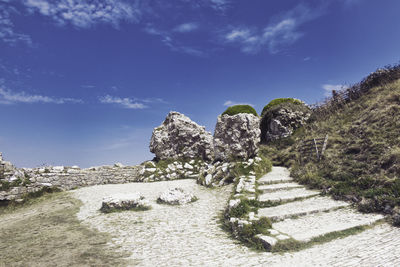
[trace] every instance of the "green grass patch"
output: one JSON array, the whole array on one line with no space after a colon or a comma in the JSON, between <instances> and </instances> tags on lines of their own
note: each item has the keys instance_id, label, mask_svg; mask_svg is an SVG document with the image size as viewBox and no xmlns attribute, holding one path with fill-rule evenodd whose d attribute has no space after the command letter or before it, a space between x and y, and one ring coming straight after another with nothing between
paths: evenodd
<instances>
[{"instance_id":1,"label":"green grass patch","mask_svg":"<svg viewBox=\"0 0 400 267\"><path fill-rule=\"evenodd\" d=\"M132 264L123 259L130 255L127 253L122 253L110 248L107 243L111 241L111 236L89 228L84 225L77 219L76 215L82 204L79 200L71 197L69 193L61 192L62 193L47 194L35 199L30 200L23 205L3 208L0 218L0 240L7 240L0 244L0 259L1 265L8 266L24 266L28 265L45 266L126 266Z\"/></svg>"},{"instance_id":2,"label":"green grass patch","mask_svg":"<svg viewBox=\"0 0 400 267\"><path fill-rule=\"evenodd\" d=\"M229 115L231 116L242 113L252 114L253 115L258 116L257 112L256 111L252 106L248 105L236 105L229 107L221 114L224 115Z\"/></svg>"},{"instance_id":3,"label":"green grass patch","mask_svg":"<svg viewBox=\"0 0 400 267\"><path fill-rule=\"evenodd\" d=\"M284 103L291 103L297 105L303 105L304 103L300 100L292 98L278 98L271 101L265 106L264 107L262 111L261 116L262 116L269 110L273 107L279 105L280 105Z\"/></svg>"},{"instance_id":4,"label":"green grass patch","mask_svg":"<svg viewBox=\"0 0 400 267\"><path fill-rule=\"evenodd\" d=\"M127 208L110 208L102 206L100 209L100 211L107 214L110 213L120 212L129 211L139 212L140 211L146 211L151 209L151 207L149 206L143 206Z\"/></svg>"}]
</instances>

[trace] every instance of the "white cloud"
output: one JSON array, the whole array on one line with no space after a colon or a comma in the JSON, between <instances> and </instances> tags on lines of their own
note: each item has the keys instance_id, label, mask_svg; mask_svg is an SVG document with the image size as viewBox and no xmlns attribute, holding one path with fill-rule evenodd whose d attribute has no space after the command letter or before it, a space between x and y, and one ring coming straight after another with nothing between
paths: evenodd
<instances>
[{"instance_id":1,"label":"white cloud","mask_svg":"<svg viewBox=\"0 0 400 267\"><path fill-rule=\"evenodd\" d=\"M229 7L230 1L231 0L205 0L208 1L212 8L216 9L217 10L224 10Z\"/></svg>"},{"instance_id":2,"label":"white cloud","mask_svg":"<svg viewBox=\"0 0 400 267\"><path fill-rule=\"evenodd\" d=\"M50 103L55 104L78 103L82 103L84 102L80 99L68 98L56 98L47 96L39 95L34 95L23 92L13 92L10 90L0 87L0 103L3 104L30 103L28 104L37 103Z\"/></svg>"},{"instance_id":3,"label":"white cloud","mask_svg":"<svg viewBox=\"0 0 400 267\"><path fill-rule=\"evenodd\" d=\"M64 25L69 23L79 28L88 28L99 23L105 23L110 24L117 28L122 21L138 22L140 20L142 13L139 7L140 1L134 0L136 1L126 2L122 0L95 0L91 1L79 0L56 0L52 1L48 0L24 0L23 2L28 9L32 12L37 12L45 16L50 16L58 25Z\"/></svg>"},{"instance_id":4,"label":"white cloud","mask_svg":"<svg viewBox=\"0 0 400 267\"><path fill-rule=\"evenodd\" d=\"M117 104L125 108L130 109L144 109L148 107L142 103L139 102L134 99L127 98L113 97L115 96L105 95L107 96L99 97L100 102L104 104Z\"/></svg>"},{"instance_id":5,"label":"white cloud","mask_svg":"<svg viewBox=\"0 0 400 267\"><path fill-rule=\"evenodd\" d=\"M82 89L83 88L91 89L97 87L94 85L86 84L88 85L81 85Z\"/></svg>"},{"instance_id":6,"label":"white cloud","mask_svg":"<svg viewBox=\"0 0 400 267\"><path fill-rule=\"evenodd\" d=\"M225 41L225 42L238 44L243 52L253 54L257 53L266 47L270 53L276 53L280 51L281 47L292 44L304 35L297 29L303 24L320 16L322 13L321 9L312 9L307 6L300 4L288 12L278 20L262 29L253 27L253 28L246 26L233 27L223 36Z\"/></svg>"},{"instance_id":7,"label":"white cloud","mask_svg":"<svg viewBox=\"0 0 400 267\"><path fill-rule=\"evenodd\" d=\"M331 84L326 84L322 85L322 87L325 91L324 95L327 97L331 96L333 90L338 91L344 90L348 88L349 87L344 85L338 84L337 85Z\"/></svg>"},{"instance_id":8,"label":"white cloud","mask_svg":"<svg viewBox=\"0 0 400 267\"><path fill-rule=\"evenodd\" d=\"M184 53L189 54L195 56L205 56L205 54L202 50L192 47L183 45L176 41L173 37L171 32L169 31L165 31L157 29L151 24L148 24L144 29L144 31L148 33L148 34L155 35L160 37L163 44L170 48L172 51Z\"/></svg>"},{"instance_id":9,"label":"white cloud","mask_svg":"<svg viewBox=\"0 0 400 267\"><path fill-rule=\"evenodd\" d=\"M24 43L30 46L32 45L32 41L29 35L24 34L15 32L14 25L10 18L11 14L11 13L16 12L14 8L11 7L6 4L0 2L0 40L11 45L14 45L19 42Z\"/></svg>"},{"instance_id":10,"label":"white cloud","mask_svg":"<svg viewBox=\"0 0 400 267\"><path fill-rule=\"evenodd\" d=\"M194 31L198 29L199 27L200 26L196 23L190 22L192 23L185 23L181 24L174 28L174 30L175 32L186 33Z\"/></svg>"},{"instance_id":11,"label":"white cloud","mask_svg":"<svg viewBox=\"0 0 400 267\"><path fill-rule=\"evenodd\" d=\"M229 100L227 101L222 105L227 106L242 105L249 105L253 107L256 106L250 103L241 102L237 102Z\"/></svg>"}]
</instances>

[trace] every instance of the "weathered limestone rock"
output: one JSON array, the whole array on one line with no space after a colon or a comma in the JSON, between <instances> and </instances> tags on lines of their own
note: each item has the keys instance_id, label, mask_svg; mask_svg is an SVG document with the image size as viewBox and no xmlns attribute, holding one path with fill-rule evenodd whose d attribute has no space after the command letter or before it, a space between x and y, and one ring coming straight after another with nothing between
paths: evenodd
<instances>
[{"instance_id":1,"label":"weathered limestone rock","mask_svg":"<svg viewBox=\"0 0 400 267\"><path fill-rule=\"evenodd\" d=\"M237 158L246 159L255 157L258 151L258 147L260 142L260 134L261 132L259 126L260 119L258 117L251 114L240 113L232 116L228 115L220 115L218 118L214 135L214 145L215 159L224 160L228 160L232 158Z\"/></svg>"},{"instance_id":2,"label":"weathered limestone rock","mask_svg":"<svg viewBox=\"0 0 400 267\"><path fill-rule=\"evenodd\" d=\"M261 128L261 135L262 142L267 142L290 136L294 131L296 129L304 125L309 118L311 114L310 110L304 106L298 108L295 106L286 105L275 109L270 110L263 115L260 126Z\"/></svg>"},{"instance_id":3,"label":"weathered limestone rock","mask_svg":"<svg viewBox=\"0 0 400 267\"><path fill-rule=\"evenodd\" d=\"M167 190L169 191L164 192L158 197L157 202L172 205L180 205L185 204L196 201L197 199L195 196L189 193L185 193L183 189L179 188L176 188L172 189Z\"/></svg>"},{"instance_id":4,"label":"weathered limestone rock","mask_svg":"<svg viewBox=\"0 0 400 267\"><path fill-rule=\"evenodd\" d=\"M156 154L157 158L162 159L175 158L173 159L184 158L200 158L204 160L211 160L213 157L213 139L211 133L205 131L205 126L200 126L181 113L175 112L170 112L161 126L154 129L151 139L150 146L150 151Z\"/></svg>"},{"instance_id":5,"label":"weathered limestone rock","mask_svg":"<svg viewBox=\"0 0 400 267\"><path fill-rule=\"evenodd\" d=\"M112 212L118 210L146 210L150 208L149 204L140 193L134 193L130 194L117 194L107 197L103 199L102 205L100 210L103 212L107 213Z\"/></svg>"},{"instance_id":6,"label":"weathered limestone rock","mask_svg":"<svg viewBox=\"0 0 400 267\"><path fill-rule=\"evenodd\" d=\"M199 174L197 178L197 183L207 187L222 186L226 184L232 183L235 176L233 172L236 163L228 163L216 162L213 164L207 164L201 169Z\"/></svg>"}]
</instances>

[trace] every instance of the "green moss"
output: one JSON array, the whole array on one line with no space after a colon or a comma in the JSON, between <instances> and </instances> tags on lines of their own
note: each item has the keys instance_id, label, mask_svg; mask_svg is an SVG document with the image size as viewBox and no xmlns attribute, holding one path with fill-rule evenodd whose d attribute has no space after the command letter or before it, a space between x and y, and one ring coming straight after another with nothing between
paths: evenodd
<instances>
[{"instance_id":1,"label":"green moss","mask_svg":"<svg viewBox=\"0 0 400 267\"><path fill-rule=\"evenodd\" d=\"M149 206L141 206L129 208L110 208L106 206L102 206L100 210L101 212L106 213L122 212L125 211L146 211L151 209L151 207Z\"/></svg>"},{"instance_id":2,"label":"green moss","mask_svg":"<svg viewBox=\"0 0 400 267\"><path fill-rule=\"evenodd\" d=\"M229 217L240 218L244 216L253 210L253 209L249 203L247 201L243 200L242 200L237 206L229 210Z\"/></svg>"},{"instance_id":3,"label":"green moss","mask_svg":"<svg viewBox=\"0 0 400 267\"><path fill-rule=\"evenodd\" d=\"M303 103L302 101L297 99L291 98L278 98L269 102L263 109L261 115L262 116L270 109L275 106L279 105L283 103L292 103L296 105L302 105Z\"/></svg>"},{"instance_id":4,"label":"green moss","mask_svg":"<svg viewBox=\"0 0 400 267\"><path fill-rule=\"evenodd\" d=\"M237 105L229 107L221 114L224 115L228 115L232 116L237 114L244 113L252 114L256 116L258 116L258 115L255 109L249 105Z\"/></svg>"}]
</instances>

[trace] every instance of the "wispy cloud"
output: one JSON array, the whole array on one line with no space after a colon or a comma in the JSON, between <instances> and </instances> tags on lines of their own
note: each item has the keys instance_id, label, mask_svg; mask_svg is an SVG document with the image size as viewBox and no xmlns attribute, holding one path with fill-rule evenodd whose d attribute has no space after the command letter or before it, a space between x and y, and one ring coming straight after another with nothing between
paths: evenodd
<instances>
[{"instance_id":1,"label":"wispy cloud","mask_svg":"<svg viewBox=\"0 0 400 267\"><path fill-rule=\"evenodd\" d=\"M88 28L96 24L101 23L110 24L117 28L122 21L137 22L140 20L142 13L140 7L140 1L135 0L128 3L128 2L120 0L96 0L92 1L80 0L24 0L23 2L28 9L32 12L37 12L45 16L52 18L57 24L62 25L71 24L79 28Z\"/></svg>"},{"instance_id":2,"label":"wispy cloud","mask_svg":"<svg viewBox=\"0 0 400 267\"><path fill-rule=\"evenodd\" d=\"M29 45L27 46L32 46L32 41L30 35L15 32L14 25L10 17L13 12L17 11L9 5L8 1L4 1L0 1L0 40L11 45L14 45L18 43L23 43Z\"/></svg>"},{"instance_id":3,"label":"wispy cloud","mask_svg":"<svg viewBox=\"0 0 400 267\"><path fill-rule=\"evenodd\" d=\"M228 8L230 4L231 1L229 0L206 0L210 5L213 8L217 10L224 10Z\"/></svg>"},{"instance_id":4,"label":"wispy cloud","mask_svg":"<svg viewBox=\"0 0 400 267\"><path fill-rule=\"evenodd\" d=\"M10 90L0 87L0 104L9 104L26 103L30 104L37 103L48 103L55 104L78 103L83 103L83 100L79 99L69 98L58 98L47 96L41 95L37 95L29 94L25 92L14 92Z\"/></svg>"},{"instance_id":5,"label":"wispy cloud","mask_svg":"<svg viewBox=\"0 0 400 267\"><path fill-rule=\"evenodd\" d=\"M134 99L128 98L123 98L107 95L105 96L99 97L99 101L104 104L116 104L128 109L144 109L148 107L144 104L139 102Z\"/></svg>"},{"instance_id":6,"label":"wispy cloud","mask_svg":"<svg viewBox=\"0 0 400 267\"><path fill-rule=\"evenodd\" d=\"M256 105L250 104L252 103L241 102L237 102L229 100L227 101L222 105L227 106L242 105L249 105L254 107Z\"/></svg>"},{"instance_id":7,"label":"wispy cloud","mask_svg":"<svg viewBox=\"0 0 400 267\"><path fill-rule=\"evenodd\" d=\"M174 28L175 33L176 32L185 33L192 32L198 29L199 27L200 26L196 23L192 22L188 23L185 23L181 24Z\"/></svg>"},{"instance_id":8,"label":"wispy cloud","mask_svg":"<svg viewBox=\"0 0 400 267\"><path fill-rule=\"evenodd\" d=\"M168 47L173 51L175 52L179 52L201 57L206 55L206 53L199 49L192 47L180 44L179 42L174 39L172 34L173 30L172 31L160 30L155 27L151 24L148 24L144 29L145 32L152 35L158 36L160 37L163 44Z\"/></svg>"},{"instance_id":9,"label":"wispy cloud","mask_svg":"<svg viewBox=\"0 0 400 267\"><path fill-rule=\"evenodd\" d=\"M333 90L335 91L339 91L344 90L348 88L348 86L340 84L325 84L321 86L323 88L325 92L324 95L327 97L331 96Z\"/></svg>"},{"instance_id":10,"label":"wispy cloud","mask_svg":"<svg viewBox=\"0 0 400 267\"><path fill-rule=\"evenodd\" d=\"M94 85L86 84L88 85L81 85L82 88L91 89L97 87Z\"/></svg>"},{"instance_id":11,"label":"wispy cloud","mask_svg":"<svg viewBox=\"0 0 400 267\"><path fill-rule=\"evenodd\" d=\"M282 47L292 44L304 35L303 33L299 31L299 27L305 23L314 19L322 15L322 8L312 9L304 4L300 4L279 18L279 19L262 29L255 27L242 26L236 27L232 27L229 31L224 34L223 39L228 43L233 43L239 45L242 51L246 53L253 54L257 53L264 48L268 49L270 53L274 54L280 51Z\"/></svg>"}]
</instances>

